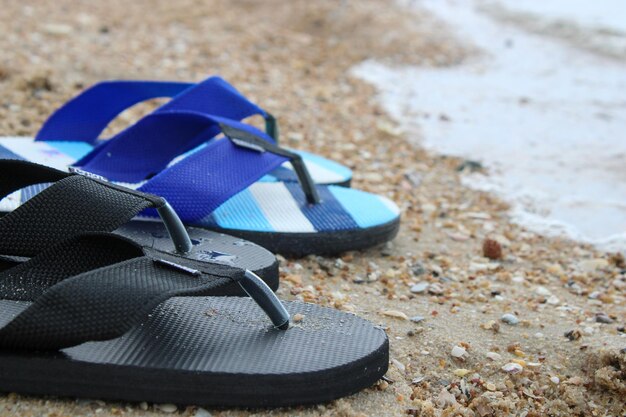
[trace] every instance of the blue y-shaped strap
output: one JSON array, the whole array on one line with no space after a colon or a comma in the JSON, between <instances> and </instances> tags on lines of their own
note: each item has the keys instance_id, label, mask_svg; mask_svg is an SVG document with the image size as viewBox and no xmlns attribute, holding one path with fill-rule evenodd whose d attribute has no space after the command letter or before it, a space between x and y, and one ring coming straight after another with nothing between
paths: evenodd
<instances>
[{"instance_id":1,"label":"blue y-shaped strap","mask_svg":"<svg viewBox=\"0 0 626 417\"><path fill-rule=\"evenodd\" d=\"M130 106L154 97L175 96L172 100L155 111L154 115L180 110L188 110L210 114L216 114L231 119L240 120L253 115L261 115L269 120L272 116L247 99L232 86L219 77L212 77L198 84L159 82L113 81L99 84L87 90L57 111L45 124L36 140L58 140L68 138L93 143L114 117ZM220 131L214 124L199 132L194 124L188 127L177 124L169 126L165 123L158 123L162 130L153 129L148 126L154 124L154 117L147 122L141 121L102 143L75 164L97 172L110 179L126 182L137 182L157 173L175 157L214 137ZM173 129L177 129L178 135L167 134ZM167 117L163 120L172 120Z\"/></svg>"},{"instance_id":2,"label":"blue y-shaped strap","mask_svg":"<svg viewBox=\"0 0 626 417\"><path fill-rule=\"evenodd\" d=\"M120 133L113 139L108 141L75 164L85 170L100 175L113 181L133 183L138 183L159 173L170 163L174 156L180 155L215 137L221 130L216 117L197 112L171 111L159 111L144 117L134 125ZM273 140L264 133L263 138L268 141Z\"/></svg>"},{"instance_id":3,"label":"blue y-shaped strap","mask_svg":"<svg viewBox=\"0 0 626 417\"><path fill-rule=\"evenodd\" d=\"M239 120L254 115L262 115L270 127L275 122L272 116L250 101L232 86L220 77L211 77L199 83L148 81L108 81L97 84L78 95L56 111L44 124L35 139L39 141L80 141L96 145L99 136L110 123L123 111L138 103L151 99L168 97L173 99L155 111L187 110L219 115L234 120Z\"/></svg>"},{"instance_id":4,"label":"blue y-shaped strap","mask_svg":"<svg viewBox=\"0 0 626 417\"><path fill-rule=\"evenodd\" d=\"M287 156L246 146L237 145L237 138L213 140L205 146L152 178L139 188L143 192L164 196L184 221L193 223L201 220L230 198L246 188L277 167L289 160ZM159 118L154 115L152 129L166 128L161 135L164 140L172 140L177 133L171 126L178 125L200 131L213 125L223 132L229 132L228 127L240 132L245 132L261 141L268 141L269 137L259 130L249 125L219 117L190 112L162 113Z\"/></svg>"},{"instance_id":5,"label":"blue y-shaped strap","mask_svg":"<svg viewBox=\"0 0 626 417\"><path fill-rule=\"evenodd\" d=\"M95 144L100 134L115 117L125 110L136 104L153 98L174 97L193 87L194 83L139 81L106 81L94 85L69 101L53 113L44 124L35 139L39 141L77 141Z\"/></svg>"}]
</instances>

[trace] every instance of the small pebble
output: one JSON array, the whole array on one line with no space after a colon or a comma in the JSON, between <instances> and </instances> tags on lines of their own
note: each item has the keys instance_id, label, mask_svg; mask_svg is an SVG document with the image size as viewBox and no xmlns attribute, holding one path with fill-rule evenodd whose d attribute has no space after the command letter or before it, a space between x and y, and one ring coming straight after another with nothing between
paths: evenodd
<instances>
[{"instance_id":1,"label":"small pebble","mask_svg":"<svg viewBox=\"0 0 626 417\"><path fill-rule=\"evenodd\" d=\"M411 267L411 271L414 276L419 276L424 274L425 272L426 274L426 270L422 264L418 263L416 263Z\"/></svg>"},{"instance_id":2,"label":"small pebble","mask_svg":"<svg viewBox=\"0 0 626 417\"><path fill-rule=\"evenodd\" d=\"M465 376L472 371L468 370L468 369L459 368L461 369L457 369L453 372L457 377L461 377L461 378Z\"/></svg>"},{"instance_id":3,"label":"small pebble","mask_svg":"<svg viewBox=\"0 0 626 417\"><path fill-rule=\"evenodd\" d=\"M467 351L463 348L459 346L454 346L452 350L451 351L451 356L461 359L462 358L467 354Z\"/></svg>"},{"instance_id":4,"label":"small pebble","mask_svg":"<svg viewBox=\"0 0 626 417\"><path fill-rule=\"evenodd\" d=\"M515 374L519 373L523 371L523 368L520 364L511 362L504 365L501 369L505 372Z\"/></svg>"},{"instance_id":5,"label":"small pebble","mask_svg":"<svg viewBox=\"0 0 626 417\"><path fill-rule=\"evenodd\" d=\"M298 313L296 313L292 318L293 322L298 323L302 322L305 317L305 315Z\"/></svg>"},{"instance_id":6,"label":"small pebble","mask_svg":"<svg viewBox=\"0 0 626 417\"><path fill-rule=\"evenodd\" d=\"M511 280L516 283L521 283L525 282L525 278L523 276L517 275L515 276L513 276Z\"/></svg>"},{"instance_id":7,"label":"small pebble","mask_svg":"<svg viewBox=\"0 0 626 417\"><path fill-rule=\"evenodd\" d=\"M519 324L519 320L515 315L508 313L506 314L504 314L501 318L501 320L507 324L511 325L515 325Z\"/></svg>"},{"instance_id":8,"label":"small pebble","mask_svg":"<svg viewBox=\"0 0 626 417\"><path fill-rule=\"evenodd\" d=\"M410 291L413 293L422 293L426 291L429 286L429 284L425 282L420 282L411 286Z\"/></svg>"},{"instance_id":9,"label":"small pebble","mask_svg":"<svg viewBox=\"0 0 626 417\"><path fill-rule=\"evenodd\" d=\"M492 262L494 263L480 263L472 262L471 264L470 262L469 270L472 272L479 272L484 271L495 270L501 267L502 266L498 263Z\"/></svg>"},{"instance_id":10,"label":"small pebble","mask_svg":"<svg viewBox=\"0 0 626 417\"><path fill-rule=\"evenodd\" d=\"M493 260L497 260L503 257L501 244L497 241L493 239L485 239L483 243L483 256L487 258Z\"/></svg>"},{"instance_id":11,"label":"small pebble","mask_svg":"<svg viewBox=\"0 0 626 417\"><path fill-rule=\"evenodd\" d=\"M518 349L517 349L513 351L513 354L516 356L521 357L525 357L526 355L522 350Z\"/></svg>"},{"instance_id":12,"label":"small pebble","mask_svg":"<svg viewBox=\"0 0 626 417\"><path fill-rule=\"evenodd\" d=\"M513 363L515 363L521 366L522 366L522 368L526 366L526 362L524 360L518 359L514 359L510 361Z\"/></svg>"},{"instance_id":13,"label":"small pebble","mask_svg":"<svg viewBox=\"0 0 626 417\"><path fill-rule=\"evenodd\" d=\"M579 339L583 336L582 335L581 331L576 329L577 330L570 330L563 335L571 341L574 341Z\"/></svg>"},{"instance_id":14,"label":"small pebble","mask_svg":"<svg viewBox=\"0 0 626 417\"><path fill-rule=\"evenodd\" d=\"M423 177L420 173L416 172L410 172L405 174L405 178L415 187L419 186L422 182Z\"/></svg>"},{"instance_id":15,"label":"small pebble","mask_svg":"<svg viewBox=\"0 0 626 417\"><path fill-rule=\"evenodd\" d=\"M411 382L412 384L416 385L420 383L425 380L425 376L418 376L414 378L413 378Z\"/></svg>"},{"instance_id":16,"label":"small pebble","mask_svg":"<svg viewBox=\"0 0 626 417\"><path fill-rule=\"evenodd\" d=\"M471 236L465 233L457 232L447 232L447 234L451 239L456 241L460 241L460 242L469 240Z\"/></svg>"},{"instance_id":17,"label":"small pebble","mask_svg":"<svg viewBox=\"0 0 626 417\"><path fill-rule=\"evenodd\" d=\"M400 372L404 373L406 370L406 368L404 364L403 364L399 361L393 358L392 357L391 361Z\"/></svg>"},{"instance_id":18,"label":"small pebble","mask_svg":"<svg viewBox=\"0 0 626 417\"><path fill-rule=\"evenodd\" d=\"M487 351L486 356L493 361L496 361L501 359L501 355L495 352L488 352Z\"/></svg>"},{"instance_id":19,"label":"small pebble","mask_svg":"<svg viewBox=\"0 0 626 417\"><path fill-rule=\"evenodd\" d=\"M560 379L556 376L552 376L551 378L550 376L550 381L555 384L559 384L560 383Z\"/></svg>"},{"instance_id":20,"label":"small pebble","mask_svg":"<svg viewBox=\"0 0 626 417\"><path fill-rule=\"evenodd\" d=\"M428 292L431 294L435 295L439 295L443 294L444 290L442 286L438 284L434 283L436 284L431 284L428 288Z\"/></svg>"},{"instance_id":21,"label":"small pebble","mask_svg":"<svg viewBox=\"0 0 626 417\"><path fill-rule=\"evenodd\" d=\"M410 318L410 321L417 323L421 322L421 321L425 320L425 317L417 315Z\"/></svg>"},{"instance_id":22,"label":"small pebble","mask_svg":"<svg viewBox=\"0 0 626 417\"><path fill-rule=\"evenodd\" d=\"M607 315L603 313L600 313L596 315L595 320L596 322L604 324L611 324L613 323L613 319L612 319Z\"/></svg>"},{"instance_id":23,"label":"small pebble","mask_svg":"<svg viewBox=\"0 0 626 417\"><path fill-rule=\"evenodd\" d=\"M388 317L396 318L404 320L408 320L408 316L404 313L396 310L384 310L379 313L381 314Z\"/></svg>"},{"instance_id":24,"label":"small pebble","mask_svg":"<svg viewBox=\"0 0 626 417\"><path fill-rule=\"evenodd\" d=\"M479 171L483 170L483 166L481 162L467 159L469 160L465 160L458 165L456 169L460 172L466 171L473 172Z\"/></svg>"},{"instance_id":25,"label":"small pebble","mask_svg":"<svg viewBox=\"0 0 626 417\"><path fill-rule=\"evenodd\" d=\"M368 274L367 274L366 278L366 282L370 283L378 281L381 275L381 272L379 271L375 271Z\"/></svg>"},{"instance_id":26,"label":"small pebble","mask_svg":"<svg viewBox=\"0 0 626 417\"><path fill-rule=\"evenodd\" d=\"M44 31L49 34L56 35L65 35L69 34L74 30L71 26L63 24L51 23L50 23L43 26Z\"/></svg>"},{"instance_id":27,"label":"small pebble","mask_svg":"<svg viewBox=\"0 0 626 417\"><path fill-rule=\"evenodd\" d=\"M486 323L483 323L480 327L486 330L491 330L495 332L496 333L498 333L500 329L500 325L495 320L491 320Z\"/></svg>"},{"instance_id":28,"label":"small pebble","mask_svg":"<svg viewBox=\"0 0 626 417\"><path fill-rule=\"evenodd\" d=\"M546 302L551 305L555 305L559 304L560 300L555 296L553 295L549 297Z\"/></svg>"},{"instance_id":29,"label":"small pebble","mask_svg":"<svg viewBox=\"0 0 626 417\"><path fill-rule=\"evenodd\" d=\"M212 417L212 415L210 412L203 408L198 408L195 413L194 416L195 417Z\"/></svg>"},{"instance_id":30,"label":"small pebble","mask_svg":"<svg viewBox=\"0 0 626 417\"><path fill-rule=\"evenodd\" d=\"M547 296L545 297L552 295L550 291L546 287L542 286L540 286L535 289L536 294L543 296Z\"/></svg>"}]
</instances>

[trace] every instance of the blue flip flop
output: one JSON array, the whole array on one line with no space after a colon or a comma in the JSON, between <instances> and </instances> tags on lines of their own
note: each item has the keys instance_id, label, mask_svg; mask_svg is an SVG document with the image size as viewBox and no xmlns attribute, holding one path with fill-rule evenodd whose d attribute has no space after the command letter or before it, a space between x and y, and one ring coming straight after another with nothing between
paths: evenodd
<instances>
[{"instance_id":1,"label":"blue flip flop","mask_svg":"<svg viewBox=\"0 0 626 417\"><path fill-rule=\"evenodd\" d=\"M187 110L217 115L235 120L241 120L253 116L260 116L265 119L266 131L275 143L278 139L278 127L275 117L247 99L231 85L219 77L212 77L199 83L148 81L108 81L97 84L83 92L60 108L46 121L34 140L30 138L28 143L21 138L0 137L0 155L13 153L31 161L61 167L74 164L83 165L95 154L112 147L118 154L124 150L124 144L118 143L124 136L119 134L109 139L98 139L105 129L120 113L138 103L155 98L170 97L170 101L157 109L155 113L164 111ZM301 155L315 184L350 186L353 172L345 166L308 152L296 151ZM160 148L151 148L151 158L160 158L161 170L172 160L215 136L217 130L211 129L186 142L182 142L176 138L170 143L162 143ZM263 178L264 182L293 182L298 180L290 164L286 163Z\"/></svg>"},{"instance_id":2,"label":"blue flip flop","mask_svg":"<svg viewBox=\"0 0 626 417\"><path fill-rule=\"evenodd\" d=\"M279 147L269 135L249 125L222 117L194 111L161 110L143 118L131 128L120 133L116 139L99 146L78 163L79 172L100 176L136 189L165 197L187 225L203 227L241 237L259 244L272 251L290 255L326 254L366 248L392 239L398 231L400 219L399 207L385 197L339 186L315 184L301 155ZM220 133L225 136L209 141L203 140L187 154L168 163L161 170L162 156L151 149L161 149L172 143L192 143L199 137L214 137ZM287 162L291 164L298 181L259 181ZM70 153L82 143L74 140L64 153L54 152L48 156L57 165L74 163L58 156ZM11 210L33 194L27 192L3 203L10 205L0 209ZM17 152L12 152L4 158L20 158ZM32 142L24 141L22 146L27 149Z\"/></svg>"}]
</instances>

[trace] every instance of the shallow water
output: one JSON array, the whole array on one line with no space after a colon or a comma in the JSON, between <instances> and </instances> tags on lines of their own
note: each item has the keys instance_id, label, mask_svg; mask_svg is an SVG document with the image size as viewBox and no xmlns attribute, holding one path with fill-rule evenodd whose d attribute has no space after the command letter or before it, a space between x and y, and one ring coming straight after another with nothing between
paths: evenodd
<instances>
[{"instance_id":1,"label":"shallow water","mask_svg":"<svg viewBox=\"0 0 626 417\"><path fill-rule=\"evenodd\" d=\"M551 235L565 234L572 238L592 243L605 250L626 250L626 8L621 0L601 0L592 2L576 0L553 0L518 2L513 0L485 1L455 1L428 0L411 2L405 6L424 8L440 19L460 41L483 51L456 66L444 68L409 67L393 68L374 61L365 62L353 69L356 75L376 85L380 92L380 100L393 117L399 121L407 132L421 130L422 144L433 151L481 161L488 168L489 176L474 174L463 178L468 186L496 193L512 204L511 215L513 220L539 233Z\"/></svg>"}]
</instances>

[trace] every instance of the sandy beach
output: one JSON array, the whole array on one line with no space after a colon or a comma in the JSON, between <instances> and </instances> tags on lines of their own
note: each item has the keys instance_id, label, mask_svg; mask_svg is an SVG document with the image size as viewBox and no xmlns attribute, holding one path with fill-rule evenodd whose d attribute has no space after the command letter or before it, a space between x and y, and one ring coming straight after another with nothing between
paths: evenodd
<instances>
[{"instance_id":1,"label":"sandy beach","mask_svg":"<svg viewBox=\"0 0 626 417\"><path fill-rule=\"evenodd\" d=\"M67 398L35 398L8 392L0 395L0 416L150 416L154 415L209 416L510 416L617 416L626 415L626 262L623 256L564 238L543 236L512 222L508 204L492 194L467 187L464 178L477 172L489 176L489 170L473 160L436 154L422 146L424 131L404 127L381 106L377 89L353 73L354 67L369 59L392 66L410 65L434 70L456 66L480 52L457 39L427 11L375 0L333 2L224 0L140 1L39 1L30 3L10 0L3 3L0 18L0 135L32 136L55 108L90 84L105 79L199 80L218 73L278 117L284 145L315 152L344 163L355 171L353 186L388 196L402 208L403 221L399 237L383 247L331 257L281 258L281 298L303 300L352 312L386 328L391 343L391 364L385 380L355 395L316 407L276 410L218 410L158 404L131 404ZM122 115L111 130L124 126L152 108L146 104ZM434 108L427 116L446 124L450 116Z\"/></svg>"}]
</instances>

